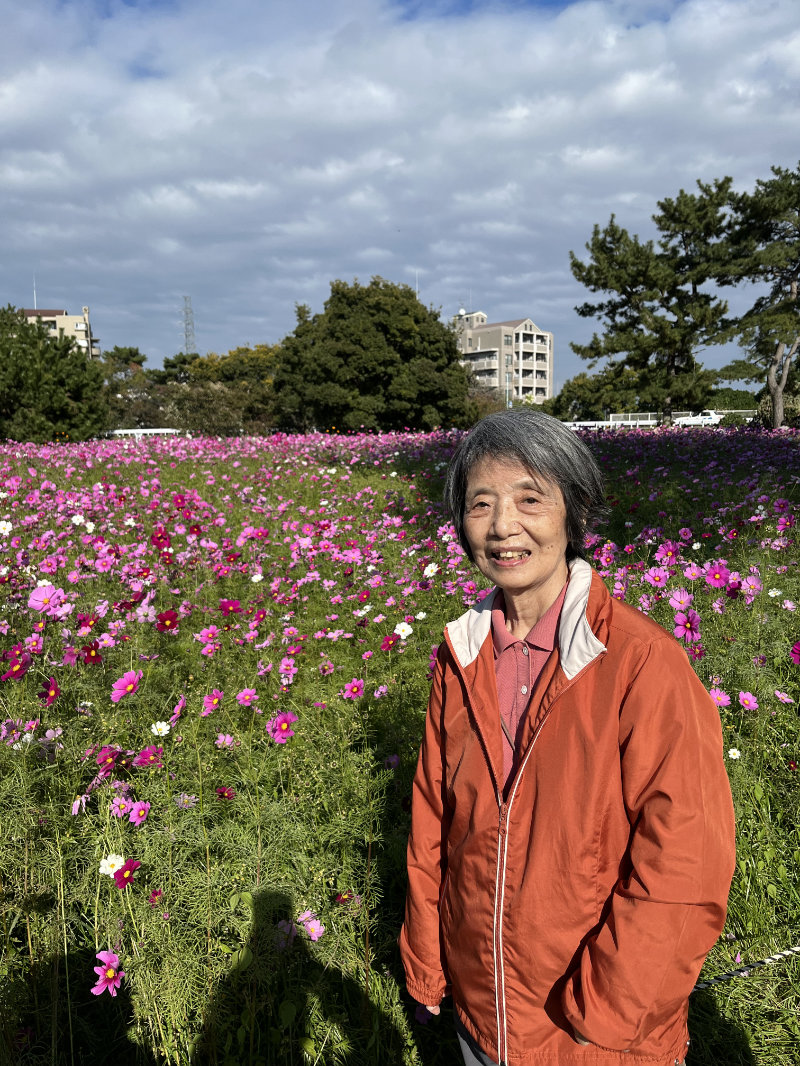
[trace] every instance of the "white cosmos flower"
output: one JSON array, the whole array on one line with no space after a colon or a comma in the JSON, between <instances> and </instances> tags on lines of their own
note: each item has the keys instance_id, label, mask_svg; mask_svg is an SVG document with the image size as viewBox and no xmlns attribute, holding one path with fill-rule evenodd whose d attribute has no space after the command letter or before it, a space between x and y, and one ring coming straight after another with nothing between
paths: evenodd
<instances>
[{"instance_id":1,"label":"white cosmos flower","mask_svg":"<svg viewBox=\"0 0 800 1066\"><path fill-rule=\"evenodd\" d=\"M113 877L114 873L124 865L125 861L124 857L120 855L112 853L102 860L100 864L100 873L108 876Z\"/></svg>"},{"instance_id":2,"label":"white cosmos flower","mask_svg":"<svg viewBox=\"0 0 800 1066\"><path fill-rule=\"evenodd\" d=\"M412 634L413 630L409 623L401 622L395 626L394 633L402 639L406 638Z\"/></svg>"},{"instance_id":3,"label":"white cosmos flower","mask_svg":"<svg viewBox=\"0 0 800 1066\"><path fill-rule=\"evenodd\" d=\"M740 758L741 754L739 750L735 748L728 749L728 756L733 760L737 760Z\"/></svg>"},{"instance_id":4,"label":"white cosmos flower","mask_svg":"<svg viewBox=\"0 0 800 1066\"><path fill-rule=\"evenodd\" d=\"M251 583L260 583L263 579L263 575L260 573L256 573L251 576Z\"/></svg>"},{"instance_id":5,"label":"white cosmos flower","mask_svg":"<svg viewBox=\"0 0 800 1066\"><path fill-rule=\"evenodd\" d=\"M10 521L2 520L4 521L0 521L0 535L6 536L12 532L13 527Z\"/></svg>"},{"instance_id":6,"label":"white cosmos flower","mask_svg":"<svg viewBox=\"0 0 800 1066\"><path fill-rule=\"evenodd\" d=\"M73 525L78 526L84 524L84 518L81 514L76 514L71 517L71 521Z\"/></svg>"},{"instance_id":7,"label":"white cosmos flower","mask_svg":"<svg viewBox=\"0 0 800 1066\"><path fill-rule=\"evenodd\" d=\"M782 595L782 590L774 587L768 590L768 594L771 598L775 598Z\"/></svg>"},{"instance_id":8,"label":"white cosmos flower","mask_svg":"<svg viewBox=\"0 0 800 1066\"><path fill-rule=\"evenodd\" d=\"M423 576L426 578L430 578L439 572L439 566L435 563L432 562L425 567L423 571Z\"/></svg>"},{"instance_id":9,"label":"white cosmos flower","mask_svg":"<svg viewBox=\"0 0 800 1066\"><path fill-rule=\"evenodd\" d=\"M151 726L151 732L156 736L165 736L169 734L171 727L169 723L164 721L156 721Z\"/></svg>"}]
</instances>

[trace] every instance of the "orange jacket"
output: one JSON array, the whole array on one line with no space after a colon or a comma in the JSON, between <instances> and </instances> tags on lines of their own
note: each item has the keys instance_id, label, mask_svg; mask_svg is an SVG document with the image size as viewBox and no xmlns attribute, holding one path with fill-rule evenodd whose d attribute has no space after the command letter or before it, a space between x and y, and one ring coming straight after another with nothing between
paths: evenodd
<instances>
[{"instance_id":1,"label":"orange jacket","mask_svg":"<svg viewBox=\"0 0 800 1066\"><path fill-rule=\"evenodd\" d=\"M707 953L722 929L734 863L734 823L718 713L678 643L650 619L614 600L587 562L573 561L556 647L536 685L531 706L542 705L537 728L527 719L519 766L503 801L501 730L490 628L492 595L447 627L436 667L414 787L408 858L409 888L400 945L410 994L421 1003L436 1004L449 990L465 1028L491 1057L500 1063L672 1066L687 1054L687 999ZM592 1043L582 1047L572 1038L572 1025Z\"/></svg>"}]
</instances>

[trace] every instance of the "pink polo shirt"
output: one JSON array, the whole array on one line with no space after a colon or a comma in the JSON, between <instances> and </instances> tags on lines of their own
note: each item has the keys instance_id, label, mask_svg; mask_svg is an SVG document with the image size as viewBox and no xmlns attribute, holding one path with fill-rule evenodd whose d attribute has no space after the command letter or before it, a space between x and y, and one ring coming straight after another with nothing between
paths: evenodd
<instances>
[{"instance_id":1,"label":"pink polo shirt","mask_svg":"<svg viewBox=\"0 0 800 1066\"><path fill-rule=\"evenodd\" d=\"M507 629L505 615L505 603L502 591L497 594L492 611L492 633L494 650L496 682L503 734L504 784L505 789L515 768L517 750L522 724L528 709L534 686L547 660L554 649L560 615L567 587L566 582L558 597L529 632L524 640L516 638Z\"/></svg>"}]
</instances>

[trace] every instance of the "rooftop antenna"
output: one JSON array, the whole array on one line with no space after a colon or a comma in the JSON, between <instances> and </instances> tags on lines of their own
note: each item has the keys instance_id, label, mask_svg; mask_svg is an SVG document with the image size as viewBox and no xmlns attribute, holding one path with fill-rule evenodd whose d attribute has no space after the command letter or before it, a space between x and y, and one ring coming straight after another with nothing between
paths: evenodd
<instances>
[{"instance_id":1,"label":"rooftop antenna","mask_svg":"<svg viewBox=\"0 0 800 1066\"><path fill-rule=\"evenodd\" d=\"M34 272L33 279L33 306L35 311L37 308L37 304L36 281L36 277Z\"/></svg>"},{"instance_id":2,"label":"rooftop antenna","mask_svg":"<svg viewBox=\"0 0 800 1066\"><path fill-rule=\"evenodd\" d=\"M184 295L183 299L184 303L183 315L184 325L184 353L187 355L196 352L196 346L194 320L191 298L189 295Z\"/></svg>"}]
</instances>

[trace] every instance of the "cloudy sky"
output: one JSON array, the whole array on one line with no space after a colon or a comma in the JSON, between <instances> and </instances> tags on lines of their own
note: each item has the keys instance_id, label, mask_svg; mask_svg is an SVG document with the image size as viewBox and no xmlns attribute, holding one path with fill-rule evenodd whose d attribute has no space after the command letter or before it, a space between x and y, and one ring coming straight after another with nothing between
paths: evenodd
<instances>
[{"instance_id":1,"label":"cloudy sky","mask_svg":"<svg viewBox=\"0 0 800 1066\"><path fill-rule=\"evenodd\" d=\"M595 222L606 224L612 211L627 229L648 236L657 199L728 173L743 190L777 164L794 169L800 157L800 5L790 0L334 0L0 0L3 34L0 82L0 302L32 307L35 275L38 306L78 311L87 303L101 344L138 345L154 366L183 347L183 296L191 295L199 352L278 340L293 329L298 301L320 311L334 278L367 280L374 275L419 286L420 298L449 317L461 306L485 311L492 321L527 315L556 335L556 384L583 368L568 342L585 340L593 327L573 312L585 295L569 272L568 252L582 250ZM726 361L711 351L708 366Z\"/></svg>"}]
</instances>

